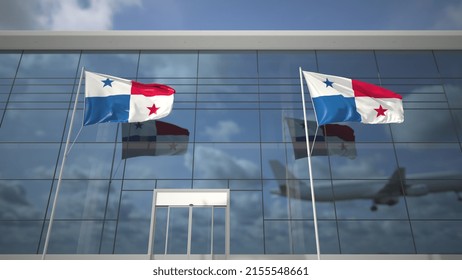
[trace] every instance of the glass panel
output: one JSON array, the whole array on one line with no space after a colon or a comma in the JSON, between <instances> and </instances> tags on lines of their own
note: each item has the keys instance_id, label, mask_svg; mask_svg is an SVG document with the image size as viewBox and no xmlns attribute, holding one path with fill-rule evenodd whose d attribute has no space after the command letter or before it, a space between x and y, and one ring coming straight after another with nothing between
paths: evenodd
<instances>
[{"instance_id":1,"label":"glass panel","mask_svg":"<svg viewBox=\"0 0 462 280\"><path fill-rule=\"evenodd\" d=\"M434 51L434 53L438 66L439 71L443 77L462 77L462 70L460 66L462 63L462 51Z\"/></svg>"},{"instance_id":2,"label":"glass panel","mask_svg":"<svg viewBox=\"0 0 462 280\"><path fill-rule=\"evenodd\" d=\"M172 207L170 210L169 224L168 231L168 237L167 254L187 254L188 235L189 213L189 208L183 207Z\"/></svg>"},{"instance_id":3,"label":"glass panel","mask_svg":"<svg viewBox=\"0 0 462 280\"><path fill-rule=\"evenodd\" d=\"M51 186L51 181L47 180L0 180L0 220L21 220L44 219L46 209L50 194Z\"/></svg>"},{"instance_id":4,"label":"glass panel","mask_svg":"<svg viewBox=\"0 0 462 280\"><path fill-rule=\"evenodd\" d=\"M113 254L114 252L114 248L115 238L117 223L116 221L106 221L103 226L104 226L102 236L101 244L99 252L101 254Z\"/></svg>"},{"instance_id":5,"label":"glass panel","mask_svg":"<svg viewBox=\"0 0 462 280\"><path fill-rule=\"evenodd\" d=\"M87 179L107 179L111 178L111 172L112 162L114 155L114 144L92 143L76 143L74 144L71 151L68 155L63 172L63 179L78 179L82 180ZM58 176L59 169L55 172L57 172L56 176Z\"/></svg>"},{"instance_id":6,"label":"glass panel","mask_svg":"<svg viewBox=\"0 0 462 280\"><path fill-rule=\"evenodd\" d=\"M150 225L150 219L152 208L152 191L124 191L122 193L119 214L119 220L117 228L117 232L115 246L115 254L147 254Z\"/></svg>"},{"instance_id":7,"label":"glass panel","mask_svg":"<svg viewBox=\"0 0 462 280\"><path fill-rule=\"evenodd\" d=\"M76 93L76 89L71 85L60 85L56 84L40 85L31 84L27 85L19 85L16 83L12 90L12 94L9 101L33 108L38 108L46 106L51 107L52 104L48 103L56 103L63 109L69 109L69 102L74 90ZM83 100L83 92L82 90L80 97Z\"/></svg>"},{"instance_id":8,"label":"glass panel","mask_svg":"<svg viewBox=\"0 0 462 280\"><path fill-rule=\"evenodd\" d=\"M439 75L435 62L433 54L431 51L376 51L376 56L381 78L391 77L424 78L438 77Z\"/></svg>"},{"instance_id":9,"label":"glass panel","mask_svg":"<svg viewBox=\"0 0 462 280\"><path fill-rule=\"evenodd\" d=\"M231 254L264 254L263 225L263 213L261 192L257 191L231 191L230 212L230 226L231 242L230 246Z\"/></svg>"},{"instance_id":10,"label":"glass panel","mask_svg":"<svg viewBox=\"0 0 462 280\"><path fill-rule=\"evenodd\" d=\"M292 226L293 254L316 254L316 245L314 227L313 221L292 221ZM320 220L318 223L318 228L320 247L320 254L340 254L339 240L337 228L337 223L334 221L326 221Z\"/></svg>"},{"instance_id":11,"label":"glass panel","mask_svg":"<svg viewBox=\"0 0 462 280\"><path fill-rule=\"evenodd\" d=\"M181 188L188 189L192 188L192 180L178 180L172 179L174 180L157 180L157 183L156 188L162 189L165 188L170 188L179 189Z\"/></svg>"},{"instance_id":12,"label":"glass panel","mask_svg":"<svg viewBox=\"0 0 462 280\"><path fill-rule=\"evenodd\" d=\"M462 219L462 204L461 202L462 180L451 180L450 174L441 174L439 180L435 174L428 173L426 175L427 179L422 179L418 180L414 179L410 180L406 180L406 196L409 212L410 219Z\"/></svg>"},{"instance_id":13,"label":"glass panel","mask_svg":"<svg viewBox=\"0 0 462 280\"><path fill-rule=\"evenodd\" d=\"M290 136L287 132L289 131L285 128L287 123L284 120L284 111L278 110L265 110L260 112L261 116L261 137L263 142L277 142L290 141Z\"/></svg>"},{"instance_id":14,"label":"glass panel","mask_svg":"<svg viewBox=\"0 0 462 280\"><path fill-rule=\"evenodd\" d=\"M0 254L37 254L38 245L40 240L40 235L44 221L0 221Z\"/></svg>"},{"instance_id":15,"label":"glass panel","mask_svg":"<svg viewBox=\"0 0 462 280\"><path fill-rule=\"evenodd\" d=\"M184 51L172 52L146 52L142 51L141 53L139 67L139 77L143 77L162 78L166 77L171 78L176 78L197 77L197 62L198 56L197 52Z\"/></svg>"},{"instance_id":16,"label":"glass panel","mask_svg":"<svg viewBox=\"0 0 462 280\"><path fill-rule=\"evenodd\" d=\"M332 168L332 177L336 179L388 179L393 174L397 167L393 146L392 144L370 144L356 143L357 157L354 159L343 157L330 157Z\"/></svg>"},{"instance_id":17,"label":"glass panel","mask_svg":"<svg viewBox=\"0 0 462 280\"><path fill-rule=\"evenodd\" d=\"M17 78L71 78L76 77L78 70L78 64L80 53L67 51L62 53L56 52L57 53L35 52L24 52L18 71Z\"/></svg>"},{"instance_id":18,"label":"glass panel","mask_svg":"<svg viewBox=\"0 0 462 280\"><path fill-rule=\"evenodd\" d=\"M402 195L402 185L398 177L397 180L333 180L336 212L339 219L404 219L408 217L406 209L406 203Z\"/></svg>"},{"instance_id":19,"label":"glass panel","mask_svg":"<svg viewBox=\"0 0 462 280\"><path fill-rule=\"evenodd\" d=\"M266 220L271 219L289 219L289 200L285 193L285 189L279 185L277 181L273 180L265 180L264 183L263 195L264 207L264 217Z\"/></svg>"},{"instance_id":20,"label":"glass panel","mask_svg":"<svg viewBox=\"0 0 462 280\"><path fill-rule=\"evenodd\" d=\"M66 111L62 110L49 110L45 111L41 110L6 110L5 116L0 131L0 141L33 142L43 141L56 142L60 142L63 136L63 131Z\"/></svg>"},{"instance_id":21,"label":"glass panel","mask_svg":"<svg viewBox=\"0 0 462 280\"><path fill-rule=\"evenodd\" d=\"M339 229L340 245L342 254L414 254L415 252L411 229L410 225L408 221L388 221L339 221L338 224Z\"/></svg>"},{"instance_id":22,"label":"glass panel","mask_svg":"<svg viewBox=\"0 0 462 280\"><path fill-rule=\"evenodd\" d=\"M167 230L166 232L167 222L167 211L168 211L167 207L156 207L155 218L155 228L154 237L153 254L165 254L166 236Z\"/></svg>"},{"instance_id":23,"label":"glass panel","mask_svg":"<svg viewBox=\"0 0 462 280\"><path fill-rule=\"evenodd\" d=\"M212 207L192 207L192 222L191 245L191 254L211 254L212 230Z\"/></svg>"},{"instance_id":24,"label":"glass panel","mask_svg":"<svg viewBox=\"0 0 462 280\"><path fill-rule=\"evenodd\" d=\"M145 156L129 158L125 160L125 168L124 172L126 179L191 179L192 175L192 156L188 153L185 155L177 155L171 156L167 155L161 156Z\"/></svg>"},{"instance_id":25,"label":"glass panel","mask_svg":"<svg viewBox=\"0 0 462 280\"><path fill-rule=\"evenodd\" d=\"M56 209L56 213L55 217L58 219L103 219L105 214L105 209L107 206L107 200L109 188L109 181L105 180L88 180L80 179L78 180L62 180L61 188L57 202ZM54 193L57 185L57 181L56 179L52 197L54 197ZM49 207L51 210L51 201Z\"/></svg>"},{"instance_id":26,"label":"glass panel","mask_svg":"<svg viewBox=\"0 0 462 280\"><path fill-rule=\"evenodd\" d=\"M54 220L47 253L52 254L95 254L99 253L103 223L96 221L64 221ZM48 228L48 224L47 222L42 235L41 250L43 252L43 245L45 240L46 232Z\"/></svg>"},{"instance_id":27,"label":"glass panel","mask_svg":"<svg viewBox=\"0 0 462 280\"><path fill-rule=\"evenodd\" d=\"M0 78L13 78L15 77L18 64L21 55L20 53L16 53L0 52Z\"/></svg>"},{"instance_id":28,"label":"glass panel","mask_svg":"<svg viewBox=\"0 0 462 280\"><path fill-rule=\"evenodd\" d=\"M193 188L196 189L228 189L229 187L229 180L212 180L208 179L210 180L194 180L193 183Z\"/></svg>"},{"instance_id":29,"label":"glass panel","mask_svg":"<svg viewBox=\"0 0 462 280\"><path fill-rule=\"evenodd\" d=\"M107 205L105 211L105 219L117 219L118 215L119 208L121 195L122 184L122 180L110 180L109 185L109 189L108 200Z\"/></svg>"},{"instance_id":30,"label":"glass panel","mask_svg":"<svg viewBox=\"0 0 462 280\"><path fill-rule=\"evenodd\" d=\"M426 110L406 110L405 115L405 120L403 123L391 126L394 140L398 142L455 142L458 140L455 132L455 128L451 114L448 110L432 110L428 109Z\"/></svg>"},{"instance_id":31,"label":"glass panel","mask_svg":"<svg viewBox=\"0 0 462 280\"><path fill-rule=\"evenodd\" d=\"M199 179L260 179L261 175L260 166L260 152L258 144L196 144L194 159L194 178Z\"/></svg>"},{"instance_id":32,"label":"glass panel","mask_svg":"<svg viewBox=\"0 0 462 280\"><path fill-rule=\"evenodd\" d=\"M201 142L259 142L259 121L258 112L253 110L225 110L203 110L197 112L197 126L198 130L196 136L196 141Z\"/></svg>"},{"instance_id":33,"label":"glass panel","mask_svg":"<svg viewBox=\"0 0 462 280\"><path fill-rule=\"evenodd\" d=\"M462 221L412 221L412 228L415 238L416 249L418 254L462 254L462 240L460 236L462 225Z\"/></svg>"},{"instance_id":34,"label":"glass panel","mask_svg":"<svg viewBox=\"0 0 462 280\"><path fill-rule=\"evenodd\" d=\"M287 254L291 253L290 235L290 226L288 221L265 221L265 254Z\"/></svg>"},{"instance_id":35,"label":"glass panel","mask_svg":"<svg viewBox=\"0 0 462 280\"><path fill-rule=\"evenodd\" d=\"M229 188L232 190L261 190L262 188L262 184L261 180L229 180Z\"/></svg>"},{"instance_id":36,"label":"glass panel","mask_svg":"<svg viewBox=\"0 0 462 280\"><path fill-rule=\"evenodd\" d=\"M225 227L226 217L226 208L222 207L214 207L214 212L213 235L214 235L213 242L213 254L225 254L226 238L226 231Z\"/></svg>"},{"instance_id":37,"label":"glass panel","mask_svg":"<svg viewBox=\"0 0 462 280\"><path fill-rule=\"evenodd\" d=\"M257 77L257 57L255 51L201 51L199 54L199 63L198 67L199 71L198 75L202 78L235 78L239 77L248 78L252 78Z\"/></svg>"},{"instance_id":38,"label":"glass panel","mask_svg":"<svg viewBox=\"0 0 462 280\"><path fill-rule=\"evenodd\" d=\"M318 51L316 52L319 71L317 72L333 75L341 76L351 78L376 78L378 74L374 55L373 51Z\"/></svg>"},{"instance_id":39,"label":"glass panel","mask_svg":"<svg viewBox=\"0 0 462 280\"><path fill-rule=\"evenodd\" d=\"M462 141L462 110L453 110L452 113L454 117L454 121L456 125L456 130L458 134L458 137L459 141Z\"/></svg>"},{"instance_id":40,"label":"glass panel","mask_svg":"<svg viewBox=\"0 0 462 280\"><path fill-rule=\"evenodd\" d=\"M132 80L136 78L138 60L139 56L139 52L119 52L97 51L90 52L83 52L81 58L79 70L83 65L87 71L95 72Z\"/></svg>"},{"instance_id":41,"label":"glass panel","mask_svg":"<svg viewBox=\"0 0 462 280\"><path fill-rule=\"evenodd\" d=\"M307 71L314 71L316 68L316 60L314 51L283 51L285 52L277 51L258 51L258 71L260 77L295 78L299 78L299 67Z\"/></svg>"},{"instance_id":42,"label":"glass panel","mask_svg":"<svg viewBox=\"0 0 462 280\"><path fill-rule=\"evenodd\" d=\"M197 98L198 102L228 102L232 101L239 102L258 102L258 87L250 85L198 85L198 94Z\"/></svg>"},{"instance_id":43,"label":"glass panel","mask_svg":"<svg viewBox=\"0 0 462 280\"><path fill-rule=\"evenodd\" d=\"M456 144L433 144L429 143L425 144L414 143L410 144L395 144L399 165L406 169L406 179L413 179L439 180L443 179L462 179L462 154L460 150L460 146Z\"/></svg>"},{"instance_id":44,"label":"glass panel","mask_svg":"<svg viewBox=\"0 0 462 280\"><path fill-rule=\"evenodd\" d=\"M0 178L5 179L52 179L55 171L56 162L58 154L59 144L21 144L17 143L15 144L0 144L0 154L2 155L0 158Z\"/></svg>"},{"instance_id":45,"label":"glass panel","mask_svg":"<svg viewBox=\"0 0 462 280\"><path fill-rule=\"evenodd\" d=\"M455 79L451 80L445 80L444 83L444 90L445 90L449 105L452 108L462 108L462 80L460 79Z\"/></svg>"},{"instance_id":46,"label":"glass panel","mask_svg":"<svg viewBox=\"0 0 462 280\"><path fill-rule=\"evenodd\" d=\"M123 186L123 190L151 190L151 191L155 188L156 182L156 180L124 180Z\"/></svg>"}]
</instances>

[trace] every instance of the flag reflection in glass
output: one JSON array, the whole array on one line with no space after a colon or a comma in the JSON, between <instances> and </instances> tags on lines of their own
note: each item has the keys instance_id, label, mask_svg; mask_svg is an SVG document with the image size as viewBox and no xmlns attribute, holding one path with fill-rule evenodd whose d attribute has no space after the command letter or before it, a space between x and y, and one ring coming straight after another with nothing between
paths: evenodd
<instances>
[{"instance_id":1,"label":"flag reflection in glass","mask_svg":"<svg viewBox=\"0 0 462 280\"><path fill-rule=\"evenodd\" d=\"M126 123L122 124L122 159L143 156L178 155L186 154L189 138L189 131L186 129L163 121L153 120L155 121L150 121L134 123Z\"/></svg>"}]
</instances>

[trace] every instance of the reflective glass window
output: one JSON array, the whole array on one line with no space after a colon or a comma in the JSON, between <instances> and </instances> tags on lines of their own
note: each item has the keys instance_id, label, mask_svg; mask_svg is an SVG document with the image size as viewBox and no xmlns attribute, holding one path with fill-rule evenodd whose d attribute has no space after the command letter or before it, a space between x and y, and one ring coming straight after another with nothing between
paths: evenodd
<instances>
[{"instance_id":1,"label":"reflective glass window","mask_svg":"<svg viewBox=\"0 0 462 280\"><path fill-rule=\"evenodd\" d=\"M293 254L316 254L316 244L314 228L314 223L311 221L291 221L292 226ZM337 228L337 223L334 221L322 220L318 220L318 228L320 247L320 254L340 254L339 239L339 234Z\"/></svg>"},{"instance_id":2,"label":"reflective glass window","mask_svg":"<svg viewBox=\"0 0 462 280\"><path fill-rule=\"evenodd\" d=\"M338 219L406 219L408 216L406 208L406 202L402 195L402 187L399 177L397 181L385 180L370 180L366 179L356 180L335 180L332 182L333 186L333 191L335 199L335 208Z\"/></svg>"},{"instance_id":3,"label":"reflective glass window","mask_svg":"<svg viewBox=\"0 0 462 280\"><path fill-rule=\"evenodd\" d=\"M424 178L429 180L450 179L462 179L462 154L460 150L460 146L456 144L417 143L412 143L408 144L395 144L399 166L405 168L405 175L406 179L420 179Z\"/></svg>"},{"instance_id":4,"label":"reflective glass window","mask_svg":"<svg viewBox=\"0 0 462 280\"><path fill-rule=\"evenodd\" d=\"M65 221L55 220L53 223L52 234L51 234L47 253L52 254L95 254L99 253L103 223L99 221ZM44 229L43 238L46 236L46 232L48 228L48 224L47 223ZM44 245L44 240L40 243Z\"/></svg>"},{"instance_id":5,"label":"reflective glass window","mask_svg":"<svg viewBox=\"0 0 462 280\"><path fill-rule=\"evenodd\" d=\"M454 121L456 125L456 129L458 134L458 137L459 141L462 141L462 110L453 110L452 113L454 117Z\"/></svg>"},{"instance_id":6,"label":"reflective glass window","mask_svg":"<svg viewBox=\"0 0 462 280\"><path fill-rule=\"evenodd\" d=\"M353 159L348 157L334 156L330 157L332 170L332 177L336 179L387 179L393 174L397 167L393 146L392 144L381 144L377 143L373 144L369 143L356 143L355 148L356 146L357 156Z\"/></svg>"},{"instance_id":7,"label":"reflective glass window","mask_svg":"<svg viewBox=\"0 0 462 280\"><path fill-rule=\"evenodd\" d=\"M23 143L5 143L0 145L0 154L2 155L0 158L0 178L5 179L49 179L53 178L60 144L39 143L37 144ZM14 158L14 164L11 163Z\"/></svg>"},{"instance_id":8,"label":"reflective glass window","mask_svg":"<svg viewBox=\"0 0 462 280\"><path fill-rule=\"evenodd\" d=\"M258 51L258 68L259 76L263 78L299 78L299 67L307 71L314 71L316 68L316 59L314 51L287 51L283 52L277 51Z\"/></svg>"},{"instance_id":9,"label":"reflective glass window","mask_svg":"<svg viewBox=\"0 0 462 280\"><path fill-rule=\"evenodd\" d=\"M80 55L80 52L58 52L54 53L42 52L24 52L18 71L17 78L71 78L76 77L78 71L77 67Z\"/></svg>"},{"instance_id":10,"label":"reflective glass window","mask_svg":"<svg viewBox=\"0 0 462 280\"><path fill-rule=\"evenodd\" d=\"M439 71L443 77L462 77L462 70L460 66L462 63L462 51L450 51L434 51L434 53L437 63Z\"/></svg>"},{"instance_id":11,"label":"reflective glass window","mask_svg":"<svg viewBox=\"0 0 462 280\"><path fill-rule=\"evenodd\" d=\"M460 79L452 79L450 80L445 80L444 88L447 98L448 104L449 102L449 107L454 108L462 108L462 80Z\"/></svg>"},{"instance_id":12,"label":"reflective glass window","mask_svg":"<svg viewBox=\"0 0 462 280\"><path fill-rule=\"evenodd\" d=\"M316 54L319 71L314 71L326 74L346 77L351 78L377 78L378 72L373 51L317 51Z\"/></svg>"},{"instance_id":13,"label":"reflective glass window","mask_svg":"<svg viewBox=\"0 0 462 280\"><path fill-rule=\"evenodd\" d=\"M77 180L62 180L59 196L57 201L55 218L59 219L103 219L105 215L108 200L109 188L109 181L105 180L90 180L81 179ZM56 180L54 188L56 188L58 182ZM50 203L50 209L52 207Z\"/></svg>"},{"instance_id":14,"label":"reflective glass window","mask_svg":"<svg viewBox=\"0 0 462 280\"><path fill-rule=\"evenodd\" d=\"M389 77L410 78L423 78L438 77L439 75L432 51L376 51L377 64L380 72L380 76L385 78Z\"/></svg>"},{"instance_id":15,"label":"reflective glass window","mask_svg":"<svg viewBox=\"0 0 462 280\"><path fill-rule=\"evenodd\" d=\"M0 180L0 220L23 220L44 219L46 208L50 194L51 184L51 180Z\"/></svg>"},{"instance_id":16,"label":"reflective glass window","mask_svg":"<svg viewBox=\"0 0 462 280\"><path fill-rule=\"evenodd\" d=\"M99 253L102 254L112 254L114 253L114 249L115 235L117 223L116 221L106 221L103 225L102 239L101 242Z\"/></svg>"},{"instance_id":17,"label":"reflective glass window","mask_svg":"<svg viewBox=\"0 0 462 280\"><path fill-rule=\"evenodd\" d=\"M85 67L85 70L113 76L120 77L126 79L132 79L136 78L139 55L139 52L121 52L94 51L90 52L83 52L81 58L79 72L81 67Z\"/></svg>"},{"instance_id":18,"label":"reflective glass window","mask_svg":"<svg viewBox=\"0 0 462 280\"><path fill-rule=\"evenodd\" d=\"M202 110L197 112L197 124L196 141L201 142L258 142L260 138L259 135L259 120L258 111L250 110L225 110Z\"/></svg>"},{"instance_id":19,"label":"reflective glass window","mask_svg":"<svg viewBox=\"0 0 462 280\"><path fill-rule=\"evenodd\" d=\"M192 210L192 220L191 243L191 254L209 254L213 251L211 250L212 242L212 207L193 207L190 211Z\"/></svg>"},{"instance_id":20,"label":"reflective glass window","mask_svg":"<svg viewBox=\"0 0 462 280\"><path fill-rule=\"evenodd\" d=\"M261 175L260 152L258 144L245 143L225 144L216 143L214 144L196 144L194 152L194 178L201 179L259 179Z\"/></svg>"},{"instance_id":21,"label":"reflective glass window","mask_svg":"<svg viewBox=\"0 0 462 280\"><path fill-rule=\"evenodd\" d=\"M393 221L386 220L382 221L338 221L340 245L342 254L411 254L415 253L414 244L410 225L408 221Z\"/></svg>"},{"instance_id":22,"label":"reflective glass window","mask_svg":"<svg viewBox=\"0 0 462 280\"><path fill-rule=\"evenodd\" d=\"M116 234L115 247L115 254L145 254L147 253L149 234L151 208L152 206L152 191L124 191L122 193Z\"/></svg>"},{"instance_id":23,"label":"reflective glass window","mask_svg":"<svg viewBox=\"0 0 462 280\"><path fill-rule=\"evenodd\" d=\"M6 110L5 115L0 132L0 142L7 142L14 141L19 142L60 142L63 136L63 130L65 118L67 111L61 110Z\"/></svg>"},{"instance_id":24,"label":"reflective glass window","mask_svg":"<svg viewBox=\"0 0 462 280\"><path fill-rule=\"evenodd\" d=\"M447 110L434 110L429 109L425 110L405 110L405 120L402 124L391 125L394 140L397 142L457 142L457 137L451 113Z\"/></svg>"},{"instance_id":25,"label":"reflective glass window","mask_svg":"<svg viewBox=\"0 0 462 280\"><path fill-rule=\"evenodd\" d=\"M231 218L230 223L230 231L231 235L230 246L231 254L264 254L263 225L263 213L261 192L253 191L232 191L230 199L230 214Z\"/></svg>"},{"instance_id":26,"label":"reflective glass window","mask_svg":"<svg viewBox=\"0 0 462 280\"><path fill-rule=\"evenodd\" d=\"M290 238L290 225L288 221L265 221L265 254L289 254L291 249Z\"/></svg>"},{"instance_id":27,"label":"reflective glass window","mask_svg":"<svg viewBox=\"0 0 462 280\"><path fill-rule=\"evenodd\" d=\"M37 254L38 247L40 239L40 235L43 225L43 221L0 221L0 233L2 237L0 240L0 254Z\"/></svg>"},{"instance_id":28,"label":"reflective glass window","mask_svg":"<svg viewBox=\"0 0 462 280\"><path fill-rule=\"evenodd\" d=\"M63 179L77 179L81 180L92 179L106 179L111 178L111 173L112 161L114 157L114 144L94 143L75 143L69 153L65 164L66 166L63 172ZM59 168L58 170L55 172L59 172Z\"/></svg>"},{"instance_id":29,"label":"reflective glass window","mask_svg":"<svg viewBox=\"0 0 462 280\"><path fill-rule=\"evenodd\" d=\"M406 180L406 197L410 219L462 219L462 205L461 200L462 180L457 180L451 179L450 173L442 174L438 176L429 172L420 179L410 179Z\"/></svg>"},{"instance_id":30,"label":"reflective glass window","mask_svg":"<svg viewBox=\"0 0 462 280\"><path fill-rule=\"evenodd\" d=\"M416 249L418 254L462 254L462 241L460 234L462 225L462 221L412 221L412 228L415 238Z\"/></svg>"},{"instance_id":31,"label":"reflective glass window","mask_svg":"<svg viewBox=\"0 0 462 280\"><path fill-rule=\"evenodd\" d=\"M170 212L169 221L167 231L168 231L167 250L167 254L187 254L188 236L189 214L190 209L187 207L171 207Z\"/></svg>"},{"instance_id":32,"label":"reflective glass window","mask_svg":"<svg viewBox=\"0 0 462 280\"><path fill-rule=\"evenodd\" d=\"M239 77L244 78L252 78L257 77L257 56L255 51L201 51L199 54L198 76L202 78L235 78Z\"/></svg>"},{"instance_id":33,"label":"reflective glass window","mask_svg":"<svg viewBox=\"0 0 462 280\"><path fill-rule=\"evenodd\" d=\"M3 78L13 78L15 77L18 65L21 55L20 53L0 52L0 79Z\"/></svg>"},{"instance_id":34,"label":"reflective glass window","mask_svg":"<svg viewBox=\"0 0 462 280\"><path fill-rule=\"evenodd\" d=\"M198 53L189 51L169 52L149 52L141 51L138 76L144 78L144 77L155 78L182 78L197 77L197 67Z\"/></svg>"},{"instance_id":35,"label":"reflective glass window","mask_svg":"<svg viewBox=\"0 0 462 280\"><path fill-rule=\"evenodd\" d=\"M192 176L192 152L184 155L171 155L149 156L142 156L129 158L125 160L125 165L124 172L124 177L127 179L190 179Z\"/></svg>"}]
</instances>

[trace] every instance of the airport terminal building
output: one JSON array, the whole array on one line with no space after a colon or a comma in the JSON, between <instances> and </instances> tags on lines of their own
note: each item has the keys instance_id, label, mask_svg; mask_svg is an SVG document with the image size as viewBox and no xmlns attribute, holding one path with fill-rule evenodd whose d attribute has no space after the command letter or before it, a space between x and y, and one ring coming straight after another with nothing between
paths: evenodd
<instances>
[{"instance_id":1,"label":"airport terminal building","mask_svg":"<svg viewBox=\"0 0 462 280\"><path fill-rule=\"evenodd\" d=\"M0 40L0 259L37 259L42 255L48 235L47 258L158 259L196 258L239 259L315 259L317 253L315 224L319 234L319 251L321 258L342 259L388 258L395 259L462 258L462 31L113 31L91 32L3 32ZM313 211L305 138L297 136L296 124L304 125L299 67L303 70L351 78L382 86L403 96L404 122L400 124L380 124L344 123L319 129L311 160L316 212ZM161 83L176 89L172 113L156 122L128 124L106 123L83 126L85 78L81 83L67 157L60 179L59 175L83 66L88 71L146 83ZM316 123L307 86L304 82L308 123ZM53 227L48 232L58 181L62 184L54 208ZM309 124L311 141L315 130Z\"/></svg>"}]
</instances>

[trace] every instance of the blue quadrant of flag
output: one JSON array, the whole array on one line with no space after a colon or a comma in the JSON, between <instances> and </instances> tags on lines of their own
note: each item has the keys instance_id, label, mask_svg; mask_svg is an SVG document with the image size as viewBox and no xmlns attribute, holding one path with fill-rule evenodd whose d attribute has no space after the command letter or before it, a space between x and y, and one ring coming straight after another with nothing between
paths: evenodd
<instances>
[{"instance_id":1,"label":"blue quadrant of flag","mask_svg":"<svg viewBox=\"0 0 462 280\"><path fill-rule=\"evenodd\" d=\"M357 110L355 100L354 98L347 98L343 96L339 95L332 95L330 96L325 96L321 97L313 98L313 102L317 117L321 120L323 120L318 123L323 124L341 122L361 122L361 117Z\"/></svg>"}]
</instances>

